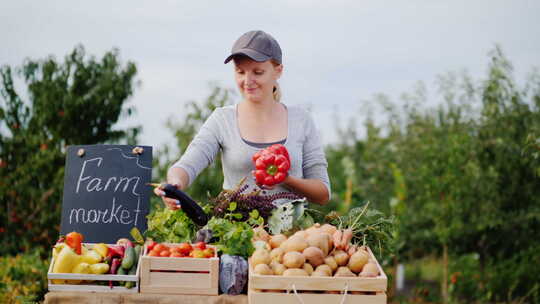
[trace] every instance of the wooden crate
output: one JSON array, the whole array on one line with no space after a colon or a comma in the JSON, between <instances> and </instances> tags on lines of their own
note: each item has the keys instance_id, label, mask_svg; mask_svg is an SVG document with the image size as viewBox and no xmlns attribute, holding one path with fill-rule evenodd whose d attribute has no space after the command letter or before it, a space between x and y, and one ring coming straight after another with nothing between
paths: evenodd
<instances>
[{"instance_id":1,"label":"wooden crate","mask_svg":"<svg viewBox=\"0 0 540 304\"><path fill-rule=\"evenodd\" d=\"M73 291L96 292L109 292L132 293L139 293L140 262L140 256L137 257L138 261L137 270L135 275L118 275L104 274L100 275L92 274L55 273L52 272L55 260L53 256L47 275L48 281L48 291ZM96 285L91 283L71 284L53 284L52 279L79 280L102 282L106 282L107 285ZM108 286L109 281L131 281L135 282L135 286L131 288L127 288L122 286L113 286L112 288ZM91 249L96 244L89 243L85 243L87 248ZM108 246L113 246L112 244L108 244Z\"/></svg>"},{"instance_id":2,"label":"wooden crate","mask_svg":"<svg viewBox=\"0 0 540 304\"><path fill-rule=\"evenodd\" d=\"M180 294L207 295L218 295L219 265L219 259L217 256L217 250L214 246L206 245L213 248L215 253L214 257L210 258L154 257L147 255L147 247L145 246L143 255L141 258L141 280L140 293ZM180 244L175 244L165 243L169 246L174 246Z\"/></svg>"},{"instance_id":3,"label":"wooden crate","mask_svg":"<svg viewBox=\"0 0 540 304\"><path fill-rule=\"evenodd\" d=\"M380 265L369 248L368 249L370 256L376 261L380 274L378 277L369 278L359 277L291 277L260 275L254 273L251 265L249 270L248 293L249 304L301 304L305 303L322 304L354 303L373 304L381 304L386 303L387 277ZM329 294L328 291L335 292L340 294Z\"/></svg>"}]
</instances>

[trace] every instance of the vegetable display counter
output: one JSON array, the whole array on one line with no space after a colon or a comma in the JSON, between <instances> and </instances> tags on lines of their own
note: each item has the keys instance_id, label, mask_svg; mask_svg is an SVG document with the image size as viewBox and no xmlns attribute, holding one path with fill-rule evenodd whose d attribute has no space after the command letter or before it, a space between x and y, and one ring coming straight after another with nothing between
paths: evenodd
<instances>
[{"instance_id":1,"label":"vegetable display counter","mask_svg":"<svg viewBox=\"0 0 540 304\"><path fill-rule=\"evenodd\" d=\"M235 296L227 295L212 296L202 295L177 295L161 294L119 293L79 292L50 292L45 295L45 304L65 304L69 303L86 304L118 304L116 303L129 304L156 303L163 304L212 304L247 304L248 300L246 295L239 295Z\"/></svg>"}]
</instances>

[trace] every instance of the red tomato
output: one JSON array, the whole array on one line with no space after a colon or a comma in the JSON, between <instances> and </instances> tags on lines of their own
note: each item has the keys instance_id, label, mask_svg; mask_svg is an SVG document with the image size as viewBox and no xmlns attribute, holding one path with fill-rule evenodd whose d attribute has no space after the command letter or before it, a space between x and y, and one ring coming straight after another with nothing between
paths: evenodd
<instances>
[{"instance_id":1,"label":"red tomato","mask_svg":"<svg viewBox=\"0 0 540 304\"><path fill-rule=\"evenodd\" d=\"M159 253L161 257L169 257L171 254L169 250L164 250Z\"/></svg>"},{"instance_id":2,"label":"red tomato","mask_svg":"<svg viewBox=\"0 0 540 304\"><path fill-rule=\"evenodd\" d=\"M170 255L170 257L183 257L183 255L178 252L172 252Z\"/></svg>"},{"instance_id":3,"label":"red tomato","mask_svg":"<svg viewBox=\"0 0 540 304\"><path fill-rule=\"evenodd\" d=\"M160 255L160 253L154 250L152 250L148 253L148 257L149 256L159 257Z\"/></svg>"},{"instance_id":4,"label":"red tomato","mask_svg":"<svg viewBox=\"0 0 540 304\"><path fill-rule=\"evenodd\" d=\"M203 250L198 249L194 249L191 253L190 256L194 258L205 258L205 256Z\"/></svg>"},{"instance_id":5,"label":"red tomato","mask_svg":"<svg viewBox=\"0 0 540 304\"><path fill-rule=\"evenodd\" d=\"M201 241L202 242L197 242L193 247L197 249L204 250L206 249L206 243Z\"/></svg>"},{"instance_id":6,"label":"red tomato","mask_svg":"<svg viewBox=\"0 0 540 304\"><path fill-rule=\"evenodd\" d=\"M204 251L203 249L203 253L206 258L209 258L214 257L214 252L213 248L209 247L207 247Z\"/></svg>"},{"instance_id":7,"label":"red tomato","mask_svg":"<svg viewBox=\"0 0 540 304\"><path fill-rule=\"evenodd\" d=\"M169 250L168 246L164 245L166 244L159 244L155 245L154 250L157 250L155 251L159 252L166 250Z\"/></svg>"},{"instance_id":8,"label":"red tomato","mask_svg":"<svg viewBox=\"0 0 540 304\"><path fill-rule=\"evenodd\" d=\"M188 243L182 243L177 247L179 248L179 252L184 255L189 255L192 250L193 250L192 246Z\"/></svg>"},{"instance_id":9,"label":"red tomato","mask_svg":"<svg viewBox=\"0 0 540 304\"><path fill-rule=\"evenodd\" d=\"M154 250L153 249L157 243L155 241L151 240L152 241L149 241L147 245L148 251Z\"/></svg>"}]
</instances>

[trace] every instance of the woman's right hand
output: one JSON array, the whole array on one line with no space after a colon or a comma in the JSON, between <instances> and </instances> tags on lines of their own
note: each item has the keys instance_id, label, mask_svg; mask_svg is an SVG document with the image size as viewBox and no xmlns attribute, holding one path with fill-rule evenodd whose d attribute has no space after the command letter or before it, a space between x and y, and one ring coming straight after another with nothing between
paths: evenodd
<instances>
[{"instance_id":1,"label":"woman's right hand","mask_svg":"<svg viewBox=\"0 0 540 304\"><path fill-rule=\"evenodd\" d=\"M165 192L163 191L162 184L158 187L154 188L154 193L162 198L162 200L166 207L172 210L176 210L181 209L181 206L179 201L174 199L165 197ZM173 186L177 187L180 185L176 184L172 184Z\"/></svg>"}]
</instances>

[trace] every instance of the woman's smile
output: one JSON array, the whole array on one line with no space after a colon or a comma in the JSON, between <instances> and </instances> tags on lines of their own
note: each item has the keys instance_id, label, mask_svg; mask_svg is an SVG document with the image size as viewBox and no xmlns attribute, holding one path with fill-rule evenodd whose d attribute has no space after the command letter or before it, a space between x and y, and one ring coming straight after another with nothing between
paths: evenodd
<instances>
[{"instance_id":1,"label":"woman's smile","mask_svg":"<svg viewBox=\"0 0 540 304\"><path fill-rule=\"evenodd\" d=\"M252 94L255 93L258 88L256 87L247 87L249 88L245 88L246 93Z\"/></svg>"}]
</instances>

